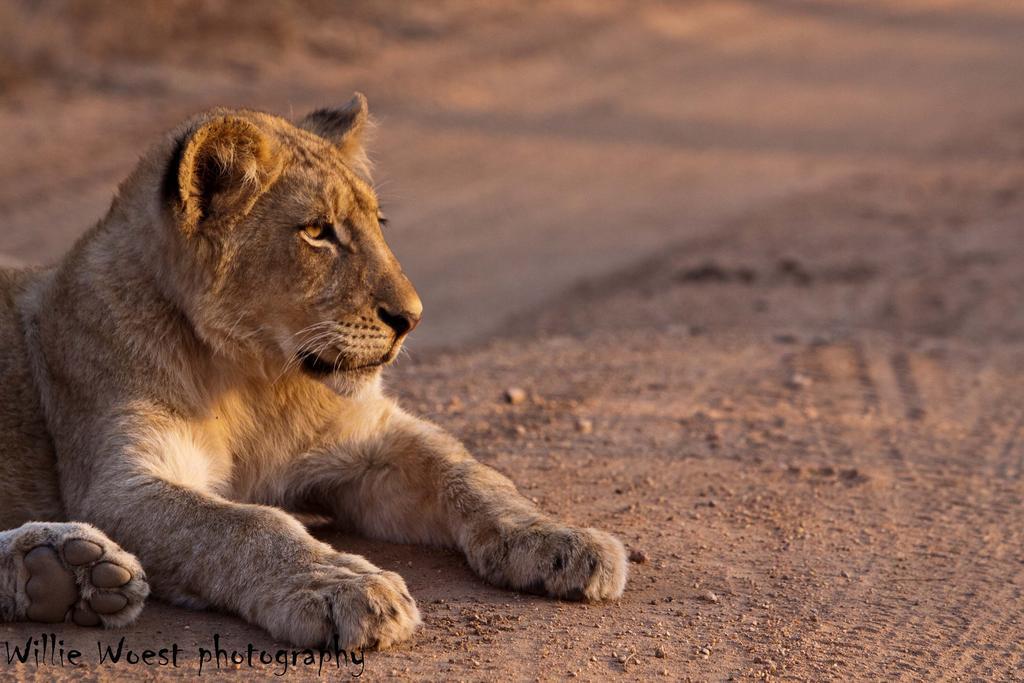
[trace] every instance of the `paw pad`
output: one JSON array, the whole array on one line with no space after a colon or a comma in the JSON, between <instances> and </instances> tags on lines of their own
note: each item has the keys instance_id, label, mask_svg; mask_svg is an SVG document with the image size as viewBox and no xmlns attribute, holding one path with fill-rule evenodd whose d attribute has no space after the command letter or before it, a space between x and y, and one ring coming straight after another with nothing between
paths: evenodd
<instances>
[{"instance_id":1,"label":"paw pad","mask_svg":"<svg viewBox=\"0 0 1024 683\"><path fill-rule=\"evenodd\" d=\"M75 523L57 524L34 523L24 526L20 546L24 549L23 562L25 577L21 598L26 620L46 623L60 623L69 619L80 626L121 625L132 621L140 610L149 590L144 573L135 558L126 553L89 525Z\"/></svg>"},{"instance_id":2,"label":"paw pad","mask_svg":"<svg viewBox=\"0 0 1024 683\"><path fill-rule=\"evenodd\" d=\"M102 547L93 542L81 539L74 539L67 542L64 547L64 556L67 563L74 566L78 566L88 564L97 560L102 556L103 552Z\"/></svg>"}]
</instances>

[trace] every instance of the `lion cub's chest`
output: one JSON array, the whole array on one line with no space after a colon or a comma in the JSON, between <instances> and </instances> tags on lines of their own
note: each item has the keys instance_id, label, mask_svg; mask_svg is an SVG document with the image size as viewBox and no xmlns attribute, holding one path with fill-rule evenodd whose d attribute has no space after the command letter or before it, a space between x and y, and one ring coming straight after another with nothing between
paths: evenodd
<instances>
[{"instance_id":1,"label":"lion cub's chest","mask_svg":"<svg viewBox=\"0 0 1024 683\"><path fill-rule=\"evenodd\" d=\"M229 391L217 397L203 417L191 423L190 428L199 447L197 455L204 461L196 467L202 488L233 499L250 498L259 481L269 473L279 469L302 449L300 435L295 428L297 407L288 405L276 405L261 392L247 391Z\"/></svg>"},{"instance_id":2,"label":"lion cub's chest","mask_svg":"<svg viewBox=\"0 0 1024 683\"><path fill-rule=\"evenodd\" d=\"M318 383L311 386L275 387L273 392L262 388L226 392L216 399L202 418L193 422L191 428L202 462L193 467L202 488L234 500L258 502L275 497L272 492L294 462L311 451L329 450L336 445L376 439L394 404L377 393L354 399L340 397L324 389Z\"/></svg>"}]
</instances>

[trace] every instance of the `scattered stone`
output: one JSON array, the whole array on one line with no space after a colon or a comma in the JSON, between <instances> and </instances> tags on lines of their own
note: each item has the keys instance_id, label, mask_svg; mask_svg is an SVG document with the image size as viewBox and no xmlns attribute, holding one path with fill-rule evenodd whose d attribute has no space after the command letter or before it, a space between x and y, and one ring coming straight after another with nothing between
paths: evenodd
<instances>
[{"instance_id":1,"label":"scattered stone","mask_svg":"<svg viewBox=\"0 0 1024 683\"><path fill-rule=\"evenodd\" d=\"M584 418L579 418L576 422L576 430L582 434L591 434L593 431L593 423L590 419Z\"/></svg>"},{"instance_id":2,"label":"scattered stone","mask_svg":"<svg viewBox=\"0 0 1024 683\"><path fill-rule=\"evenodd\" d=\"M526 435L527 431L525 427L522 425L516 425L515 427L515 431L517 435L521 436Z\"/></svg>"},{"instance_id":3,"label":"scattered stone","mask_svg":"<svg viewBox=\"0 0 1024 683\"><path fill-rule=\"evenodd\" d=\"M640 549L632 549L629 554L629 561L633 563L641 564L645 563L650 559L646 552Z\"/></svg>"},{"instance_id":4,"label":"scattered stone","mask_svg":"<svg viewBox=\"0 0 1024 683\"><path fill-rule=\"evenodd\" d=\"M712 603L719 603L719 597L712 591L708 590L701 594L701 599L707 602Z\"/></svg>"},{"instance_id":5,"label":"scattered stone","mask_svg":"<svg viewBox=\"0 0 1024 683\"><path fill-rule=\"evenodd\" d=\"M680 282L707 282L714 281L723 282L731 279L728 271L717 264L712 262L707 262L690 268L681 270L676 273L675 279Z\"/></svg>"},{"instance_id":6,"label":"scattered stone","mask_svg":"<svg viewBox=\"0 0 1024 683\"><path fill-rule=\"evenodd\" d=\"M656 658L662 659L666 658L667 655L664 649L660 647L659 647L655 649L655 653L654 653Z\"/></svg>"},{"instance_id":7,"label":"scattered stone","mask_svg":"<svg viewBox=\"0 0 1024 683\"><path fill-rule=\"evenodd\" d=\"M779 260L777 267L779 274L783 277L793 280L797 285L804 286L811 284L813 277L803 266L799 261L793 258L784 258Z\"/></svg>"},{"instance_id":8,"label":"scattered stone","mask_svg":"<svg viewBox=\"0 0 1024 683\"><path fill-rule=\"evenodd\" d=\"M737 281L747 285L757 280L757 272L749 267L741 266L733 268L724 267L714 262L706 262L693 267L679 271L674 275L677 282L688 283L728 282Z\"/></svg>"},{"instance_id":9,"label":"scattered stone","mask_svg":"<svg viewBox=\"0 0 1024 683\"><path fill-rule=\"evenodd\" d=\"M862 483L868 480L867 475L863 474L856 468L844 468L839 471L839 477L849 483Z\"/></svg>"},{"instance_id":10,"label":"scattered stone","mask_svg":"<svg viewBox=\"0 0 1024 683\"><path fill-rule=\"evenodd\" d=\"M812 384L812 380L808 377L799 373L795 373L785 382L785 386L790 389L797 390L804 389Z\"/></svg>"},{"instance_id":11,"label":"scattered stone","mask_svg":"<svg viewBox=\"0 0 1024 683\"><path fill-rule=\"evenodd\" d=\"M527 395L526 391L524 389L517 387L511 387L506 390L504 396L506 402L512 405L517 405L525 402Z\"/></svg>"}]
</instances>

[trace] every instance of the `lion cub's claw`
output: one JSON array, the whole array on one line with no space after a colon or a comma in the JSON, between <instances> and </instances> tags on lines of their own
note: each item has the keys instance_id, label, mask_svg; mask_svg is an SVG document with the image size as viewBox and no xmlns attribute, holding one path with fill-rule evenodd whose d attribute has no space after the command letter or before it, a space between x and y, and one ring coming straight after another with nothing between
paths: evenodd
<instances>
[{"instance_id":1,"label":"lion cub's claw","mask_svg":"<svg viewBox=\"0 0 1024 683\"><path fill-rule=\"evenodd\" d=\"M529 592L566 600L596 601L619 598L624 590L627 574L626 552L621 542L610 534L591 528L556 527L527 528L515 534L508 545L507 571L512 572L500 583Z\"/></svg>"},{"instance_id":2,"label":"lion cub's claw","mask_svg":"<svg viewBox=\"0 0 1024 683\"><path fill-rule=\"evenodd\" d=\"M336 562L320 565L301 578L295 577L277 609L269 617L268 629L276 636L306 647L315 647L330 643L336 634L340 646L350 649L384 649L410 638L422 621L418 609L401 576L374 567L360 558L358 563L345 562L339 554Z\"/></svg>"},{"instance_id":3,"label":"lion cub's claw","mask_svg":"<svg viewBox=\"0 0 1024 683\"><path fill-rule=\"evenodd\" d=\"M141 610L149 589L144 572L134 557L121 549L100 532L89 525L74 523L33 523L20 528L13 550L22 553L24 578L19 597L26 620L47 623L60 623L69 619L81 626L123 626L133 621Z\"/></svg>"},{"instance_id":4,"label":"lion cub's claw","mask_svg":"<svg viewBox=\"0 0 1024 683\"><path fill-rule=\"evenodd\" d=\"M361 647L369 649L385 649L411 637L422 621L415 602L408 593L404 580L394 572L381 572L376 574L362 574L347 591L344 598L334 602L334 620L338 627L339 641L349 643L351 647Z\"/></svg>"}]
</instances>

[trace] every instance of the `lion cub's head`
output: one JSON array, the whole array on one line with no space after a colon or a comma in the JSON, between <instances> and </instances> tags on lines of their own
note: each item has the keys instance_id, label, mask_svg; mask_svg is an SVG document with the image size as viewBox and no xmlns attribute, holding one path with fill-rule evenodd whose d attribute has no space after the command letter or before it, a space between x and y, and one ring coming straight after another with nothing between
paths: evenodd
<instances>
[{"instance_id":1,"label":"lion cub's head","mask_svg":"<svg viewBox=\"0 0 1024 683\"><path fill-rule=\"evenodd\" d=\"M176 294L200 337L224 355L255 361L271 373L301 372L346 391L376 376L380 367L394 360L406 335L419 323L422 304L380 232L385 221L366 175L366 160L361 139L369 121L365 99L359 94L344 109L316 111L296 123L258 112L218 110L195 117L177 132L164 171L160 202L167 235L167 261Z\"/></svg>"}]
</instances>

